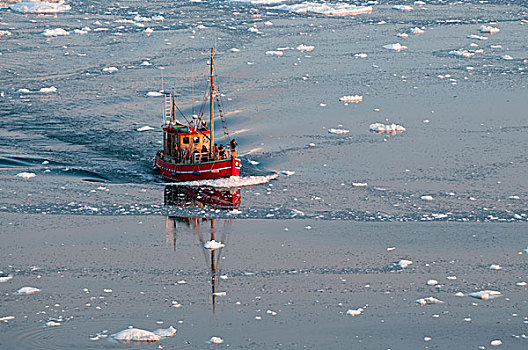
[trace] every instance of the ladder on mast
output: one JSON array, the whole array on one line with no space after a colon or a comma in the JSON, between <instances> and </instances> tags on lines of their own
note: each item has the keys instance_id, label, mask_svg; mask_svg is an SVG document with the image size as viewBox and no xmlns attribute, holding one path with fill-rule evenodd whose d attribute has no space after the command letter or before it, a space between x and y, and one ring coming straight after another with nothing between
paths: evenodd
<instances>
[{"instance_id":1,"label":"ladder on mast","mask_svg":"<svg viewBox=\"0 0 528 350\"><path fill-rule=\"evenodd\" d=\"M164 96L164 112L163 117L164 125L166 125L170 123L172 110L171 101L171 93L169 92L163 92Z\"/></svg>"}]
</instances>

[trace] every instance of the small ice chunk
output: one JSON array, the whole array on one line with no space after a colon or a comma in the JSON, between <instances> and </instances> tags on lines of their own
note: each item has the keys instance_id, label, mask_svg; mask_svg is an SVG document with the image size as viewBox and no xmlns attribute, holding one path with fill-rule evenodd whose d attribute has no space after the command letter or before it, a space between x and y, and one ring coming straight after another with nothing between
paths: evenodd
<instances>
[{"instance_id":1,"label":"small ice chunk","mask_svg":"<svg viewBox=\"0 0 528 350\"><path fill-rule=\"evenodd\" d=\"M354 187L367 187L368 185L368 183L364 182L365 183L357 182L353 182L352 185Z\"/></svg>"},{"instance_id":2,"label":"small ice chunk","mask_svg":"<svg viewBox=\"0 0 528 350\"><path fill-rule=\"evenodd\" d=\"M225 341L221 338L216 336L212 336L208 342L211 344L220 344L224 342Z\"/></svg>"},{"instance_id":3,"label":"small ice chunk","mask_svg":"<svg viewBox=\"0 0 528 350\"><path fill-rule=\"evenodd\" d=\"M369 125L369 130L373 132L380 133L401 133L406 131L406 128L400 125L396 124L393 123L389 125L389 124L386 125L382 123L374 123Z\"/></svg>"},{"instance_id":4,"label":"small ice chunk","mask_svg":"<svg viewBox=\"0 0 528 350\"><path fill-rule=\"evenodd\" d=\"M16 294L22 295L27 294L32 294L40 292L41 290L37 288L33 287L23 287L16 291Z\"/></svg>"},{"instance_id":5,"label":"small ice chunk","mask_svg":"<svg viewBox=\"0 0 528 350\"><path fill-rule=\"evenodd\" d=\"M342 16L364 14L369 14L373 11L371 6L358 6L342 2L334 4L325 2L319 3L315 2L305 1L305 2L294 4L284 4L270 8L273 10L297 13L300 14L319 14L329 16Z\"/></svg>"},{"instance_id":6,"label":"small ice chunk","mask_svg":"<svg viewBox=\"0 0 528 350\"><path fill-rule=\"evenodd\" d=\"M366 58L369 56L365 53L358 53L353 55L355 56L353 57L358 58Z\"/></svg>"},{"instance_id":7,"label":"small ice chunk","mask_svg":"<svg viewBox=\"0 0 528 350\"><path fill-rule=\"evenodd\" d=\"M527 282L521 281L523 282L518 282L514 284L517 286L526 286L527 284Z\"/></svg>"},{"instance_id":8,"label":"small ice chunk","mask_svg":"<svg viewBox=\"0 0 528 350\"><path fill-rule=\"evenodd\" d=\"M104 289L103 292L106 293L111 293L114 291L111 289Z\"/></svg>"},{"instance_id":9,"label":"small ice chunk","mask_svg":"<svg viewBox=\"0 0 528 350\"><path fill-rule=\"evenodd\" d=\"M174 336L177 332L177 330L172 326L168 327L170 328L164 329L158 329L153 331L154 334L159 337L170 337Z\"/></svg>"},{"instance_id":10,"label":"small ice chunk","mask_svg":"<svg viewBox=\"0 0 528 350\"><path fill-rule=\"evenodd\" d=\"M117 72L118 70L118 68L113 66L109 67L106 67L102 69L103 72L112 73Z\"/></svg>"},{"instance_id":11,"label":"small ice chunk","mask_svg":"<svg viewBox=\"0 0 528 350\"><path fill-rule=\"evenodd\" d=\"M0 283L6 282L12 279L13 277L12 275L2 274L0 274Z\"/></svg>"},{"instance_id":12,"label":"small ice chunk","mask_svg":"<svg viewBox=\"0 0 528 350\"><path fill-rule=\"evenodd\" d=\"M411 33L416 35L423 34L426 32L422 29L417 27L414 27L410 29L410 31Z\"/></svg>"},{"instance_id":13,"label":"small ice chunk","mask_svg":"<svg viewBox=\"0 0 528 350\"><path fill-rule=\"evenodd\" d=\"M394 44L388 44L383 46L383 48L397 52L407 49L407 47L400 44L401 43L396 43Z\"/></svg>"},{"instance_id":14,"label":"small ice chunk","mask_svg":"<svg viewBox=\"0 0 528 350\"><path fill-rule=\"evenodd\" d=\"M55 13L66 12L71 9L71 5L65 5L63 1L54 2L38 1L31 1L29 0L16 3L9 5L9 8L15 12L28 13L50 14Z\"/></svg>"},{"instance_id":15,"label":"small ice chunk","mask_svg":"<svg viewBox=\"0 0 528 350\"><path fill-rule=\"evenodd\" d=\"M337 128L330 128L332 129L328 129L328 133L333 134L346 134L350 132L350 130Z\"/></svg>"},{"instance_id":16,"label":"small ice chunk","mask_svg":"<svg viewBox=\"0 0 528 350\"><path fill-rule=\"evenodd\" d=\"M42 93L55 93L57 92L57 88L53 86L49 87L44 87L39 90Z\"/></svg>"},{"instance_id":17,"label":"small ice chunk","mask_svg":"<svg viewBox=\"0 0 528 350\"><path fill-rule=\"evenodd\" d=\"M470 35L466 38L480 40L486 41L484 40L488 40L488 37L484 36L477 35L471 34L473 35Z\"/></svg>"},{"instance_id":18,"label":"small ice chunk","mask_svg":"<svg viewBox=\"0 0 528 350\"><path fill-rule=\"evenodd\" d=\"M284 52L283 51L275 50L269 50L271 51L266 51L266 56L283 56Z\"/></svg>"},{"instance_id":19,"label":"small ice chunk","mask_svg":"<svg viewBox=\"0 0 528 350\"><path fill-rule=\"evenodd\" d=\"M55 29L46 29L42 34L42 35L47 37L66 36L70 34L70 33L62 28L57 28Z\"/></svg>"},{"instance_id":20,"label":"small ice chunk","mask_svg":"<svg viewBox=\"0 0 528 350\"><path fill-rule=\"evenodd\" d=\"M392 9L400 11L408 12L413 10L413 7L412 7L408 5L394 5L392 8Z\"/></svg>"},{"instance_id":21,"label":"small ice chunk","mask_svg":"<svg viewBox=\"0 0 528 350\"><path fill-rule=\"evenodd\" d=\"M433 338L429 337L424 337L424 341L427 342L428 342Z\"/></svg>"},{"instance_id":22,"label":"small ice chunk","mask_svg":"<svg viewBox=\"0 0 528 350\"><path fill-rule=\"evenodd\" d=\"M492 34L497 33L501 30L500 29L495 27L483 25L478 29L482 33L488 33Z\"/></svg>"},{"instance_id":23,"label":"small ice chunk","mask_svg":"<svg viewBox=\"0 0 528 350\"><path fill-rule=\"evenodd\" d=\"M357 95L350 95L348 96L342 96L339 100L340 102L349 103L359 103L363 101L363 96Z\"/></svg>"},{"instance_id":24,"label":"small ice chunk","mask_svg":"<svg viewBox=\"0 0 528 350\"><path fill-rule=\"evenodd\" d=\"M260 162L252 160L249 160L249 163L253 165L257 165L261 163Z\"/></svg>"},{"instance_id":25,"label":"small ice chunk","mask_svg":"<svg viewBox=\"0 0 528 350\"><path fill-rule=\"evenodd\" d=\"M461 297L465 296L466 295L462 292L458 292L454 294L456 295L454 296Z\"/></svg>"},{"instance_id":26,"label":"small ice chunk","mask_svg":"<svg viewBox=\"0 0 528 350\"><path fill-rule=\"evenodd\" d=\"M500 270L503 268L500 265L496 264L492 264L488 266L487 269L494 270Z\"/></svg>"},{"instance_id":27,"label":"small ice chunk","mask_svg":"<svg viewBox=\"0 0 528 350\"><path fill-rule=\"evenodd\" d=\"M291 176L295 174L295 171L284 170L280 172L282 173L282 174L287 176Z\"/></svg>"},{"instance_id":28,"label":"small ice chunk","mask_svg":"<svg viewBox=\"0 0 528 350\"><path fill-rule=\"evenodd\" d=\"M490 343L490 345L495 347L500 346L502 345L502 341L498 339L494 340L493 339Z\"/></svg>"},{"instance_id":29,"label":"small ice chunk","mask_svg":"<svg viewBox=\"0 0 528 350\"><path fill-rule=\"evenodd\" d=\"M434 286L438 284L438 281L433 279L431 279L427 281L426 284L430 286Z\"/></svg>"},{"instance_id":30,"label":"small ice chunk","mask_svg":"<svg viewBox=\"0 0 528 350\"><path fill-rule=\"evenodd\" d=\"M422 298L414 301L416 302L416 303L422 306L428 305L435 304L443 303L443 301L433 297L425 297L427 298Z\"/></svg>"},{"instance_id":31,"label":"small ice chunk","mask_svg":"<svg viewBox=\"0 0 528 350\"><path fill-rule=\"evenodd\" d=\"M453 50L448 52L449 55L454 56L466 58L470 58L474 56L477 53L473 51L463 50Z\"/></svg>"},{"instance_id":32,"label":"small ice chunk","mask_svg":"<svg viewBox=\"0 0 528 350\"><path fill-rule=\"evenodd\" d=\"M14 319L16 317L12 316L6 316L4 317L0 317L0 322L7 322Z\"/></svg>"},{"instance_id":33,"label":"small ice chunk","mask_svg":"<svg viewBox=\"0 0 528 350\"><path fill-rule=\"evenodd\" d=\"M151 28L150 27L146 28L144 32L145 32L147 36L149 36L155 31Z\"/></svg>"},{"instance_id":34,"label":"small ice chunk","mask_svg":"<svg viewBox=\"0 0 528 350\"><path fill-rule=\"evenodd\" d=\"M420 197L422 200L427 201L432 201L434 198L432 196L428 195L424 195Z\"/></svg>"},{"instance_id":35,"label":"small ice chunk","mask_svg":"<svg viewBox=\"0 0 528 350\"><path fill-rule=\"evenodd\" d=\"M21 88L17 90L17 92L27 94L32 92L29 89L25 88Z\"/></svg>"},{"instance_id":36,"label":"small ice chunk","mask_svg":"<svg viewBox=\"0 0 528 350\"><path fill-rule=\"evenodd\" d=\"M455 280L458 278L455 276L447 276L446 278L449 280Z\"/></svg>"},{"instance_id":37,"label":"small ice chunk","mask_svg":"<svg viewBox=\"0 0 528 350\"><path fill-rule=\"evenodd\" d=\"M347 310L346 315L352 316L352 317L360 315L364 310L363 308L359 308L357 309L351 309Z\"/></svg>"},{"instance_id":38,"label":"small ice chunk","mask_svg":"<svg viewBox=\"0 0 528 350\"><path fill-rule=\"evenodd\" d=\"M148 61L146 60L144 61L139 65L144 66L149 66L153 65Z\"/></svg>"},{"instance_id":39,"label":"small ice chunk","mask_svg":"<svg viewBox=\"0 0 528 350\"><path fill-rule=\"evenodd\" d=\"M210 250L214 250L219 249L225 247L225 244L224 244L220 242L214 241L216 240L210 240L212 241L208 241L204 244L204 248Z\"/></svg>"},{"instance_id":40,"label":"small ice chunk","mask_svg":"<svg viewBox=\"0 0 528 350\"><path fill-rule=\"evenodd\" d=\"M516 195L512 195L514 196L509 196L508 199L515 200L521 199L520 198L520 197Z\"/></svg>"},{"instance_id":41,"label":"small ice chunk","mask_svg":"<svg viewBox=\"0 0 528 350\"><path fill-rule=\"evenodd\" d=\"M385 249L388 251L388 252L393 251L397 248L395 247L389 247Z\"/></svg>"},{"instance_id":42,"label":"small ice chunk","mask_svg":"<svg viewBox=\"0 0 528 350\"><path fill-rule=\"evenodd\" d=\"M395 35L402 38L407 38L410 36L406 33L399 33Z\"/></svg>"},{"instance_id":43,"label":"small ice chunk","mask_svg":"<svg viewBox=\"0 0 528 350\"><path fill-rule=\"evenodd\" d=\"M217 292L211 294L214 296L226 296L227 294L225 291L223 292Z\"/></svg>"},{"instance_id":44,"label":"small ice chunk","mask_svg":"<svg viewBox=\"0 0 528 350\"><path fill-rule=\"evenodd\" d=\"M412 264L413 264L413 262L409 260L408 260L403 259L396 263L394 263L397 267L402 268L402 269L407 267Z\"/></svg>"},{"instance_id":45,"label":"small ice chunk","mask_svg":"<svg viewBox=\"0 0 528 350\"><path fill-rule=\"evenodd\" d=\"M110 335L113 339L124 342L154 342L158 341L162 338L150 331L134 328L128 328L117 333Z\"/></svg>"},{"instance_id":46,"label":"small ice chunk","mask_svg":"<svg viewBox=\"0 0 528 350\"><path fill-rule=\"evenodd\" d=\"M49 321L44 325L47 327L56 327L61 325L61 323L59 322L53 321Z\"/></svg>"},{"instance_id":47,"label":"small ice chunk","mask_svg":"<svg viewBox=\"0 0 528 350\"><path fill-rule=\"evenodd\" d=\"M163 95L161 92L157 91L149 91L146 95L146 96L151 97L159 97Z\"/></svg>"},{"instance_id":48,"label":"small ice chunk","mask_svg":"<svg viewBox=\"0 0 528 350\"><path fill-rule=\"evenodd\" d=\"M29 179L35 177L36 175L35 173L23 172L22 173L18 173L16 176L21 178L24 179Z\"/></svg>"},{"instance_id":49,"label":"small ice chunk","mask_svg":"<svg viewBox=\"0 0 528 350\"><path fill-rule=\"evenodd\" d=\"M506 55L501 56L500 58L503 60L513 60L513 57L509 55L506 54Z\"/></svg>"},{"instance_id":50,"label":"small ice chunk","mask_svg":"<svg viewBox=\"0 0 528 350\"><path fill-rule=\"evenodd\" d=\"M149 126L144 126L136 129L138 130L136 131L141 131L139 132L145 131L154 130L154 128Z\"/></svg>"},{"instance_id":51,"label":"small ice chunk","mask_svg":"<svg viewBox=\"0 0 528 350\"><path fill-rule=\"evenodd\" d=\"M301 52L310 52L314 50L314 46L307 45L303 44L301 44L295 48Z\"/></svg>"},{"instance_id":52,"label":"small ice chunk","mask_svg":"<svg viewBox=\"0 0 528 350\"><path fill-rule=\"evenodd\" d=\"M486 300L493 299L501 296L502 295L500 292L496 291L486 290L485 290L477 292L469 293L468 296L479 299Z\"/></svg>"},{"instance_id":53,"label":"small ice chunk","mask_svg":"<svg viewBox=\"0 0 528 350\"><path fill-rule=\"evenodd\" d=\"M240 49L236 48L232 48L231 47L230 52L237 53L235 52L240 52Z\"/></svg>"}]
</instances>

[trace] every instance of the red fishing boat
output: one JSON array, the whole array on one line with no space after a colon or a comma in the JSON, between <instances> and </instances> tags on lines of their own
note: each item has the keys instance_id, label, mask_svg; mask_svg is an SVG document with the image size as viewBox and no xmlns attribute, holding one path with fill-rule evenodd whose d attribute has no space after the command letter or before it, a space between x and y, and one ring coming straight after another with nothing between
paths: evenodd
<instances>
[{"instance_id":1,"label":"red fishing boat","mask_svg":"<svg viewBox=\"0 0 528 350\"><path fill-rule=\"evenodd\" d=\"M164 92L163 139L163 149L157 152L154 162L154 169L167 179L174 181L191 181L236 176L240 174L241 164L235 140L230 138L222 111L219 91L215 86L214 53L211 48L209 89L208 93L210 107L209 114L209 124L204 118L204 113L207 95L204 96L204 103L199 114L186 117L176 105L174 92ZM215 98L224 131L224 144L215 145L214 120ZM187 123L178 121L175 114L176 109Z\"/></svg>"}]
</instances>

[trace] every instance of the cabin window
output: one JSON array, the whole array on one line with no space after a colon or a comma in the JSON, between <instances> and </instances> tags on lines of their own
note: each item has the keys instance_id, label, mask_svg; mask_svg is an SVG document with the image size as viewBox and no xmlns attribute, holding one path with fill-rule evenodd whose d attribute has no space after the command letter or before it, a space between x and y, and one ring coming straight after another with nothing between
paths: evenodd
<instances>
[{"instance_id":1,"label":"cabin window","mask_svg":"<svg viewBox=\"0 0 528 350\"><path fill-rule=\"evenodd\" d=\"M189 144L189 137L183 137L182 142L184 144Z\"/></svg>"},{"instance_id":2,"label":"cabin window","mask_svg":"<svg viewBox=\"0 0 528 350\"><path fill-rule=\"evenodd\" d=\"M200 143L200 138L199 136L195 136L194 138L193 136L193 143L196 144Z\"/></svg>"}]
</instances>

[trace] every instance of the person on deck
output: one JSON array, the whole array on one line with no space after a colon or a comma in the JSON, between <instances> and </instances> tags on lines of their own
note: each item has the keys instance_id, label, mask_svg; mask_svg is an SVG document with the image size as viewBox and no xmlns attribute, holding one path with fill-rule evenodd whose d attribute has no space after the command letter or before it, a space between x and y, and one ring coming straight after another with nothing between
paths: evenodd
<instances>
[{"instance_id":1,"label":"person on deck","mask_svg":"<svg viewBox=\"0 0 528 350\"><path fill-rule=\"evenodd\" d=\"M235 140L236 139L232 139L230 143L231 154L232 153L234 155L236 148L237 144L238 145Z\"/></svg>"},{"instance_id":2,"label":"person on deck","mask_svg":"<svg viewBox=\"0 0 528 350\"><path fill-rule=\"evenodd\" d=\"M219 157L221 158L225 158L225 149L223 145L220 145L219 150Z\"/></svg>"}]
</instances>

